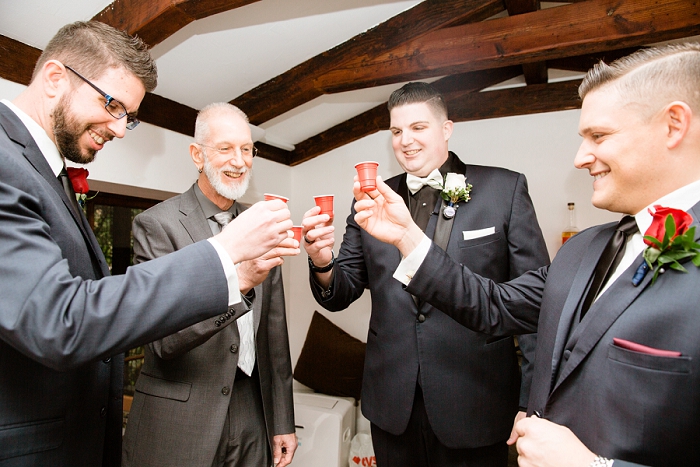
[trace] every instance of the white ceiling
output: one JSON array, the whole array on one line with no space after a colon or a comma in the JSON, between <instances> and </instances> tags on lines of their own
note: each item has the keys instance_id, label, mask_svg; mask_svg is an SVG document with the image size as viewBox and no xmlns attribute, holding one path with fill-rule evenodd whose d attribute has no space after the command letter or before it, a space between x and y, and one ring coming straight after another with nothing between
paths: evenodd
<instances>
[{"instance_id":1,"label":"white ceiling","mask_svg":"<svg viewBox=\"0 0 700 467\"><path fill-rule=\"evenodd\" d=\"M341 43L418 4L419 0L262 0L249 5L193 22L154 47L152 53L158 65L159 83L154 93L197 109L216 101L229 101L314 56ZM402 84L322 96L264 124L264 142L291 150L294 144L346 120L387 100L391 92ZM0 0L0 34L38 48L42 50L60 27L75 20L89 20L112 2L108 0Z\"/></svg>"},{"instance_id":2,"label":"white ceiling","mask_svg":"<svg viewBox=\"0 0 700 467\"><path fill-rule=\"evenodd\" d=\"M303 62L337 45L418 4L419 0L262 0L245 6L190 23L152 49L159 71L159 83L156 94L197 109L211 102L231 100ZM342 93L321 96L265 123L254 134L263 135L261 141L291 151L296 144L386 101L393 90L399 88L403 83L389 85ZM110 4L111 0L0 0L0 34L41 49L62 25L78 20L89 20ZM579 74L549 69L550 82L581 77ZM522 76L503 83L495 88L525 85ZM562 3L542 2L542 8L558 7Z\"/></svg>"}]
</instances>

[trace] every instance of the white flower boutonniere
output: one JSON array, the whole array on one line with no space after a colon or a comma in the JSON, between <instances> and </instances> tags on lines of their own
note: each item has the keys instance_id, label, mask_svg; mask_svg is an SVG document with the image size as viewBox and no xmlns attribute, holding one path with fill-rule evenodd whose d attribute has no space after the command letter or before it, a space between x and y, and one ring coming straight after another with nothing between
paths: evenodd
<instances>
[{"instance_id":1,"label":"white flower boutonniere","mask_svg":"<svg viewBox=\"0 0 700 467\"><path fill-rule=\"evenodd\" d=\"M466 176L462 174L452 173L447 173L445 177L441 195L444 200L448 202L447 206L443 206L443 216L447 219L453 218L456 213L456 209L460 206L456 203L462 201L466 203L471 199L470 193L472 189L472 185L466 183Z\"/></svg>"}]
</instances>

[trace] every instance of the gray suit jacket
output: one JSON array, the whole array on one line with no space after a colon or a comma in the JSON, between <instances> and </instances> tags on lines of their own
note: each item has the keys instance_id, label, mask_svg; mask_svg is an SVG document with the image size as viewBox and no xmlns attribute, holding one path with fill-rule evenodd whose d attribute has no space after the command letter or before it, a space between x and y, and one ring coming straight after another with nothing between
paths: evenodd
<instances>
[{"instance_id":1,"label":"gray suit jacket","mask_svg":"<svg viewBox=\"0 0 700 467\"><path fill-rule=\"evenodd\" d=\"M659 466L700 465L700 445L697 440L700 429L700 322L697 315L700 298L700 269L688 263L686 273L668 270L651 286L651 273L635 288L631 279L644 258L640 256L596 301L568 339L572 322L587 291L597 261L614 230L614 224L606 224L580 232L563 246L549 268L532 272L505 284L497 284L475 275L433 247L407 288L468 327L486 332L505 334L536 328L539 317L536 363L529 407L531 413L536 410L549 420L569 427L592 451L615 460L615 467L636 464ZM681 351L681 357L664 357L625 349L613 343L613 338L620 338L658 349ZM689 211L695 220L693 224L699 229L700 207L699 203ZM446 282L455 289L452 296L439 295L438 287L444 287ZM437 273L443 281L434 280Z\"/></svg>"},{"instance_id":2,"label":"gray suit jacket","mask_svg":"<svg viewBox=\"0 0 700 467\"><path fill-rule=\"evenodd\" d=\"M0 282L0 458L1 466L116 466L120 465L122 404L121 392L123 359L120 352L164 336L212 316L227 312L228 296L226 278L214 248L205 242L158 261L129 269L125 275L111 277L100 249L84 216L73 212L68 198L30 134L12 111L0 103ZM189 293L191 288L214 291L207 297Z\"/></svg>"},{"instance_id":3,"label":"gray suit jacket","mask_svg":"<svg viewBox=\"0 0 700 467\"><path fill-rule=\"evenodd\" d=\"M124 439L123 465L138 467L161 465L211 466L222 434L238 362L237 348L240 341L237 326L230 326L242 314L236 314L219 325L207 320L150 344L145 349L145 361L136 385L136 391ZM287 331L281 268L276 266L262 284L255 287L253 305L258 370L268 437L294 432L291 363ZM212 233L192 187L186 192L157 205L137 216L133 225L135 262L146 261L186 247L192 243L211 237ZM194 295L206 295L209 290L189 287L189 292Z\"/></svg>"},{"instance_id":4,"label":"gray suit jacket","mask_svg":"<svg viewBox=\"0 0 700 467\"><path fill-rule=\"evenodd\" d=\"M312 279L312 289L318 302L329 311L343 310L369 287L371 293L372 309L367 340L362 392L362 409L367 418L385 431L398 435L405 430L411 413L415 387L419 378L432 428L442 443L453 448L470 448L490 445L508 438L519 403L520 377L512 336L508 335L496 337L467 330L430 303L423 303L418 307L399 281L392 277L401 259L398 249L373 238L354 222L354 208L347 220L347 225L336 263L330 297L324 299ZM506 281L548 263L548 256L523 175L503 169L458 163L473 186L471 201L461 204L453 220L446 254L457 262L465 264L497 282ZM404 174L387 180L388 185L404 197L408 196ZM436 229L442 199L438 199L425 233L431 237ZM492 234L464 241L463 231L484 229L494 227ZM446 297L452 293L450 287L444 285L440 290ZM439 272L435 276L440 279L445 273Z\"/></svg>"}]
</instances>

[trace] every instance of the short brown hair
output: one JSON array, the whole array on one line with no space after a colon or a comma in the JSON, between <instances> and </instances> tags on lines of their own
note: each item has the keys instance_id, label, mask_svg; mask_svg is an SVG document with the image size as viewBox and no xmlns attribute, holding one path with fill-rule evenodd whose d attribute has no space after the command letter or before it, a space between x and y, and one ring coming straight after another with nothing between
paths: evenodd
<instances>
[{"instance_id":1,"label":"short brown hair","mask_svg":"<svg viewBox=\"0 0 700 467\"><path fill-rule=\"evenodd\" d=\"M35 66L32 78L32 82L46 62L55 59L73 68L88 79L98 79L109 67L122 67L141 80L147 92L153 91L157 84L157 70L155 62L151 56L147 46L141 39L97 21L80 21L63 26L50 41L38 60Z\"/></svg>"},{"instance_id":2,"label":"short brown hair","mask_svg":"<svg viewBox=\"0 0 700 467\"><path fill-rule=\"evenodd\" d=\"M388 102L388 109L390 113L393 108L409 104L420 103L426 103L432 109L436 116L447 120L448 116L447 106L443 97L436 89L429 84L424 82L409 82L400 88L394 91L391 95Z\"/></svg>"},{"instance_id":3,"label":"short brown hair","mask_svg":"<svg viewBox=\"0 0 700 467\"><path fill-rule=\"evenodd\" d=\"M647 108L654 112L659 106L675 100L680 100L688 104L695 112L700 113L700 43L686 43L643 49L617 60L608 65L601 61L588 71L579 88L579 94L582 100L590 92L607 85L615 86L624 103L634 103Z\"/></svg>"}]
</instances>

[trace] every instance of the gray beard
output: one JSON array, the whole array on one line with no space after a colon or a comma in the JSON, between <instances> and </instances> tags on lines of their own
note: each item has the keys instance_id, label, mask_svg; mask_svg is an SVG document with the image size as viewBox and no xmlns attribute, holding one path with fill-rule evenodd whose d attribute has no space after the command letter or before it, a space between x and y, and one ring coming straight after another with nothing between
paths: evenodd
<instances>
[{"instance_id":1,"label":"gray beard","mask_svg":"<svg viewBox=\"0 0 700 467\"><path fill-rule=\"evenodd\" d=\"M242 182L231 185L226 184L221 180L220 172L216 170L205 156L203 170L211 185L218 194L230 200L237 200L243 197L248 188L250 180L252 177L252 169L244 168L243 171L247 172L247 174Z\"/></svg>"}]
</instances>

